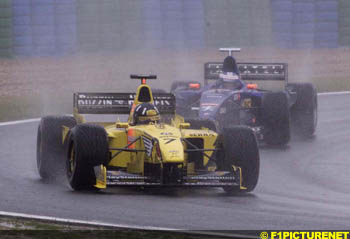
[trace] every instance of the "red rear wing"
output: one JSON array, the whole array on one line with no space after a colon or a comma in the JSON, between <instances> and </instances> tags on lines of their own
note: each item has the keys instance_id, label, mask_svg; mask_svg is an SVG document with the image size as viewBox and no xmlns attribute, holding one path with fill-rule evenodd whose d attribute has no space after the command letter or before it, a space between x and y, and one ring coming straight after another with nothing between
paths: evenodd
<instances>
[{"instance_id":1,"label":"red rear wing","mask_svg":"<svg viewBox=\"0 0 350 239\"><path fill-rule=\"evenodd\" d=\"M280 81L288 81L288 65L285 63L237 63L240 72L240 76L242 80L259 80ZM224 72L222 72L223 62L209 62L204 64L204 75L205 83L208 83L209 80L215 80L219 79L219 75Z\"/></svg>"},{"instance_id":2,"label":"red rear wing","mask_svg":"<svg viewBox=\"0 0 350 239\"><path fill-rule=\"evenodd\" d=\"M129 114L132 105L136 94L134 93L74 93L74 108L76 108L80 114ZM153 93L154 104L155 104L161 114L174 114L176 106L175 101L175 96L170 93Z\"/></svg>"}]
</instances>

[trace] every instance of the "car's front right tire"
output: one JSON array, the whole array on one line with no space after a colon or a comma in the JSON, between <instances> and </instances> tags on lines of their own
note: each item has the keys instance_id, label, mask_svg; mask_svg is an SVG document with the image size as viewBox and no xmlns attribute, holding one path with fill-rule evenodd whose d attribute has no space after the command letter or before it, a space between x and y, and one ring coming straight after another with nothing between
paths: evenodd
<instances>
[{"instance_id":1,"label":"car's front right tire","mask_svg":"<svg viewBox=\"0 0 350 239\"><path fill-rule=\"evenodd\" d=\"M67 172L67 176L70 186L75 190L88 189L92 189L96 182L96 179L94 171L94 166L101 165L105 165L108 163L109 155L109 148L107 134L104 128L98 125L84 124L79 124L69 132L67 157L66 162Z\"/></svg>"}]
</instances>

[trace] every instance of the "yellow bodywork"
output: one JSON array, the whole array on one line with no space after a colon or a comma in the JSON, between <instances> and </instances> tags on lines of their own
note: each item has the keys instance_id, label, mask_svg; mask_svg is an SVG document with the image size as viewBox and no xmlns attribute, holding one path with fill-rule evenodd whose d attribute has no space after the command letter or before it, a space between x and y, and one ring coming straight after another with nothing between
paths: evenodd
<instances>
[{"instance_id":1,"label":"yellow bodywork","mask_svg":"<svg viewBox=\"0 0 350 239\"><path fill-rule=\"evenodd\" d=\"M150 101L147 103L154 103L151 89L147 84L143 84L138 87L136 96L132 105L127 122L105 123L95 123L104 127L107 133L111 158L107 166L110 167L124 168L129 173L144 175L144 163L158 164L162 167L165 163L175 163L187 170L187 174L195 174L195 163L188 163L188 153L185 153L187 145L183 139L203 139L203 149L209 149L204 153L208 156L203 158L203 165L206 166L213 153L211 149L215 149L215 144L217 137L217 133L208 129L197 130L189 129L190 123L185 123L183 117L176 115L174 116L171 124L157 123L151 123L147 125L132 125L131 123L135 107L143 102L139 100L140 91L144 88L148 88L150 95ZM106 167L102 165L94 167L96 178L96 183L95 187L100 188L106 188ZM78 113L77 109L74 109L74 116L78 123L85 123L84 117ZM68 127L63 126L63 143L67 137L69 131ZM147 152L146 141L151 141L153 146ZM137 152L133 151L122 151L123 148L141 150ZM238 167L235 167L234 170L242 170ZM216 167L208 169L214 171Z\"/></svg>"},{"instance_id":2,"label":"yellow bodywork","mask_svg":"<svg viewBox=\"0 0 350 239\"><path fill-rule=\"evenodd\" d=\"M150 124L148 125L131 126L126 129L118 129L114 126L110 126L105 128L108 134L110 148L119 148L127 146L129 142L139 137L154 138L158 139L163 164L164 163L183 163L185 167L187 165L185 151L187 145L183 143L182 138L200 138L204 140L204 148L211 149L215 148L214 143L216 139L217 135L214 131L207 130L203 130L198 134L198 130L182 129L166 124ZM152 154L150 157L144 152L122 152L110 161L110 166L121 167L127 167L131 164L134 165L136 164L143 165L144 161L151 163L160 163L160 159L155 154L154 148ZM144 142L140 140L129 146L138 149L145 149ZM111 150L112 155L118 151L116 150ZM205 166L208 161L207 157L204 162ZM208 156L211 156L212 152L207 152ZM135 168L142 168L140 165Z\"/></svg>"}]
</instances>

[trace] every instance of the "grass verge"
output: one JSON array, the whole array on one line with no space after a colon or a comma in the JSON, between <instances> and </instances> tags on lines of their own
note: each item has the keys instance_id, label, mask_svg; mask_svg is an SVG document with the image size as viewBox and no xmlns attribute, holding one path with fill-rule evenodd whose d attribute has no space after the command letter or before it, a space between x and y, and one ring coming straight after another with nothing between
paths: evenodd
<instances>
[{"instance_id":1,"label":"grass verge","mask_svg":"<svg viewBox=\"0 0 350 239\"><path fill-rule=\"evenodd\" d=\"M140 238L147 239L188 239L211 238L215 238L211 236L199 235L192 235L175 231L157 231L122 229L109 229L93 227L70 225L25 219L18 219L2 217L0 220L0 238L5 239L16 239L14 238L31 239L33 238L38 239L88 239L86 238L92 239L96 238L101 239L113 238L124 239L136 239Z\"/></svg>"},{"instance_id":2,"label":"grass verge","mask_svg":"<svg viewBox=\"0 0 350 239\"><path fill-rule=\"evenodd\" d=\"M72 97L62 97L62 95L53 95L49 98L45 96L39 95L18 95L16 96L12 96L0 97L0 122L33 118L41 117L41 116L53 114L61 114L72 113Z\"/></svg>"}]
</instances>

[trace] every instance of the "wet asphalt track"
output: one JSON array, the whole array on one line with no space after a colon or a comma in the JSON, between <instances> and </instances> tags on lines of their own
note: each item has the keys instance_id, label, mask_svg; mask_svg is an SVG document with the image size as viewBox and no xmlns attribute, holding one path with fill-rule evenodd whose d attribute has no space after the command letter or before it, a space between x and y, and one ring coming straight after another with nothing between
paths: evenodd
<instances>
[{"instance_id":1,"label":"wet asphalt track","mask_svg":"<svg viewBox=\"0 0 350 239\"><path fill-rule=\"evenodd\" d=\"M102 192L74 192L68 186L64 177L56 182L49 184L43 183L38 176L35 158L37 122L4 126L0 126L0 211L16 212L46 216L111 223L184 229L255 229L259 230L274 229L348 229L350 225L350 118L350 95L325 95L319 97L319 123L315 139L303 140L294 137L287 148L261 148L261 173L258 186L252 194L228 196L220 189L189 189L158 193L132 189L112 189Z\"/></svg>"}]
</instances>

